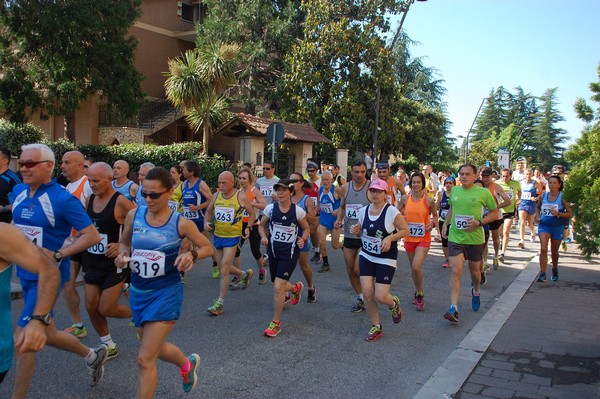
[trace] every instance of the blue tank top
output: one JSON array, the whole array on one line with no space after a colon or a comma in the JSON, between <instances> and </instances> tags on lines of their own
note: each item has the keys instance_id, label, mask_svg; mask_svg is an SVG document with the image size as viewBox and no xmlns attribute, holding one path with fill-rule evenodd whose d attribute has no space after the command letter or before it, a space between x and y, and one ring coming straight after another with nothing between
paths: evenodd
<instances>
[{"instance_id":1,"label":"blue tank top","mask_svg":"<svg viewBox=\"0 0 600 399\"><path fill-rule=\"evenodd\" d=\"M140 289L152 289L163 288L180 282L181 278L174 264L179 252L182 240L178 230L179 213L172 211L170 218L164 225L156 227L151 226L146 222L147 206L137 207L133 223L132 250L130 265L131 271L131 282L134 287Z\"/></svg>"},{"instance_id":2,"label":"blue tank top","mask_svg":"<svg viewBox=\"0 0 600 399\"><path fill-rule=\"evenodd\" d=\"M10 265L0 272L0 373L8 370L12 367L13 351L13 334L11 312L11 285L12 267Z\"/></svg>"},{"instance_id":3,"label":"blue tank top","mask_svg":"<svg viewBox=\"0 0 600 399\"><path fill-rule=\"evenodd\" d=\"M444 221L448 211L450 209L450 205L448 200L449 198L445 189L442 193L442 198L440 203L439 218L442 222Z\"/></svg>"},{"instance_id":4,"label":"blue tank top","mask_svg":"<svg viewBox=\"0 0 600 399\"><path fill-rule=\"evenodd\" d=\"M185 181L182 187L182 203L183 209L182 213L184 217L193 221L198 226L204 227L204 210L190 212L189 207L191 205L197 206L209 201L206 197L201 194L200 189L201 179L200 177L192 187L189 186L189 181Z\"/></svg>"},{"instance_id":5,"label":"blue tank top","mask_svg":"<svg viewBox=\"0 0 600 399\"><path fill-rule=\"evenodd\" d=\"M566 211L562 202L562 193L559 193L557 197L554 201L549 201L548 197L550 193L546 192L543 196L540 212L541 219L539 223L549 227L563 227L565 219L556 217L551 214L551 209L556 208L559 213Z\"/></svg>"},{"instance_id":6,"label":"blue tank top","mask_svg":"<svg viewBox=\"0 0 600 399\"><path fill-rule=\"evenodd\" d=\"M535 181L533 181L529 183L527 183L523 180L521 183L521 192L522 190L521 199L521 204L525 206L529 206L536 203L534 202L536 201L531 200L531 198L536 196L537 194L537 190L535 186Z\"/></svg>"},{"instance_id":7,"label":"blue tank top","mask_svg":"<svg viewBox=\"0 0 600 399\"><path fill-rule=\"evenodd\" d=\"M289 210L285 213L281 211L278 202L274 202L271 215L269 215L270 250L272 256L279 258L287 258L291 259L300 254L300 252L297 246L297 237L301 234L297 218L296 209L296 205L292 203Z\"/></svg>"},{"instance_id":8,"label":"blue tank top","mask_svg":"<svg viewBox=\"0 0 600 399\"><path fill-rule=\"evenodd\" d=\"M341 202L341 198L335 199L334 190L334 185L326 195L324 192L324 188L322 185L319 189L319 200L321 209L320 216L320 220L321 224L325 226L329 226L334 224L338 216L333 216L332 212L336 210L340 207Z\"/></svg>"},{"instance_id":9,"label":"blue tank top","mask_svg":"<svg viewBox=\"0 0 600 399\"><path fill-rule=\"evenodd\" d=\"M121 186L117 186L115 181L113 179L112 184L113 188L118 192L125 196L128 200L133 201L134 199L130 194L130 190L131 186L134 182L130 180L129 180L124 184Z\"/></svg>"},{"instance_id":10,"label":"blue tank top","mask_svg":"<svg viewBox=\"0 0 600 399\"><path fill-rule=\"evenodd\" d=\"M308 212L306 206L306 200L310 198L309 196L305 194L298 202L296 205L297 205L306 212L307 216L308 214ZM303 232L303 229L299 228L298 229L298 236L302 236Z\"/></svg>"},{"instance_id":11,"label":"blue tank top","mask_svg":"<svg viewBox=\"0 0 600 399\"><path fill-rule=\"evenodd\" d=\"M396 259L398 255L398 250L397 241L393 241L389 251L381 253L381 243L385 237L394 234L395 230L389 233L386 228L385 221L388 208L391 204L386 204L377 219L373 221L370 218L369 213L371 205L370 204L366 206L365 215L362 225L363 234L361 238L362 244L361 254L362 252L377 258L392 259Z\"/></svg>"}]
</instances>

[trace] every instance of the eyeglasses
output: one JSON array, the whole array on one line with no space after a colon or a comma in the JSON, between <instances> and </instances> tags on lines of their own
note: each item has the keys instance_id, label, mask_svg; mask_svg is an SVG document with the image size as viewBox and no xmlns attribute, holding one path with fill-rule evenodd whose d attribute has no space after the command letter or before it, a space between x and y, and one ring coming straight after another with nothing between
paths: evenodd
<instances>
[{"instance_id":1,"label":"eyeglasses","mask_svg":"<svg viewBox=\"0 0 600 399\"><path fill-rule=\"evenodd\" d=\"M142 197L147 198L149 197L150 198L154 200L158 199L169 190L164 191L160 193L150 193L144 192L142 189L141 193Z\"/></svg>"},{"instance_id":2,"label":"eyeglasses","mask_svg":"<svg viewBox=\"0 0 600 399\"><path fill-rule=\"evenodd\" d=\"M316 169L307 169L308 174L309 173L313 173L316 172Z\"/></svg>"},{"instance_id":3,"label":"eyeglasses","mask_svg":"<svg viewBox=\"0 0 600 399\"><path fill-rule=\"evenodd\" d=\"M52 162L49 160L44 160L40 161L18 161L18 165L20 169L21 168L25 167L29 169L30 169L36 166L41 163Z\"/></svg>"},{"instance_id":4,"label":"eyeglasses","mask_svg":"<svg viewBox=\"0 0 600 399\"><path fill-rule=\"evenodd\" d=\"M263 170L270 170L273 168L269 167L263 167Z\"/></svg>"}]
</instances>

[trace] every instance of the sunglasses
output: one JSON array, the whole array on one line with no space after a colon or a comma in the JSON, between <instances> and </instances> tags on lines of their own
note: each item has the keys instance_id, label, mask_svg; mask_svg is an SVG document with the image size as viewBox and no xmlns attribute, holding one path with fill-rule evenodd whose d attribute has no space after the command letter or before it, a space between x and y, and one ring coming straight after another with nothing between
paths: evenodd
<instances>
[{"instance_id":1,"label":"sunglasses","mask_svg":"<svg viewBox=\"0 0 600 399\"><path fill-rule=\"evenodd\" d=\"M144 192L142 189L141 194L143 198L148 198L148 197L154 200L158 199L169 190L158 193L150 193Z\"/></svg>"},{"instance_id":2,"label":"sunglasses","mask_svg":"<svg viewBox=\"0 0 600 399\"><path fill-rule=\"evenodd\" d=\"M263 167L263 170L270 170L273 168L269 167Z\"/></svg>"},{"instance_id":3,"label":"sunglasses","mask_svg":"<svg viewBox=\"0 0 600 399\"><path fill-rule=\"evenodd\" d=\"M313 173L316 172L316 169L307 169L308 174L309 173Z\"/></svg>"},{"instance_id":4,"label":"sunglasses","mask_svg":"<svg viewBox=\"0 0 600 399\"><path fill-rule=\"evenodd\" d=\"M18 165L20 169L21 168L25 167L29 169L30 169L36 166L41 163L52 162L49 160L44 160L40 161L18 161Z\"/></svg>"}]
</instances>

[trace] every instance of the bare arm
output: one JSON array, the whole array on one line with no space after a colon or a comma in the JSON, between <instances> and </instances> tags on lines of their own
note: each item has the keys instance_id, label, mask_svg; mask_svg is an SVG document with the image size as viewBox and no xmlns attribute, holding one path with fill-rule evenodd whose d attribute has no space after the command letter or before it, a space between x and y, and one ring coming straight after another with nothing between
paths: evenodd
<instances>
[{"instance_id":1,"label":"bare arm","mask_svg":"<svg viewBox=\"0 0 600 399\"><path fill-rule=\"evenodd\" d=\"M257 209L262 210L264 210L267 204L265 199L259 189L255 189L253 186L252 188L254 195L254 201L252 202L252 206Z\"/></svg>"},{"instance_id":2,"label":"bare arm","mask_svg":"<svg viewBox=\"0 0 600 399\"><path fill-rule=\"evenodd\" d=\"M498 204L498 208L504 208L510 206L512 202L504 190L501 186L495 183L495 191L502 199L502 203Z\"/></svg>"},{"instance_id":3,"label":"bare arm","mask_svg":"<svg viewBox=\"0 0 600 399\"><path fill-rule=\"evenodd\" d=\"M206 210L204 219L205 221L205 225L204 229L207 231L211 231L212 229L210 226L210 222L212 218L212 216L214 212L214 204L216 200L218 193L214 193L210 202L209 205Z\"/></svg>"}]
</instances>

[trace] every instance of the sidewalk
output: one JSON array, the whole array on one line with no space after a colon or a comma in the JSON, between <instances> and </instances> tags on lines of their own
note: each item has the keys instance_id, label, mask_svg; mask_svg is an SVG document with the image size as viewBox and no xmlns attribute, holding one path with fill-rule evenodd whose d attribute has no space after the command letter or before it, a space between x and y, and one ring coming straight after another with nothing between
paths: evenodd
<instances>
[{"instance_id":1,"label":"sidewalk","mask_svg":"<svg viewBox=\"0 0 600 399\"><path fill-rule=\"evenodd\" d=\"M504 296L523 280L529 281L529 285L504 324L486 349L478 351L475 345L464 344L472 334L471 341L485 341L485 326L495 322L483 318L457 349L454 361L446 361L419 393L418 397L431 397L465 399L480 398L600 398L600 265L597 256L588 263L572 245L568 254L561 253L559 262L560 280L556 282L539 283L535 281L539 270L537 258L530 262L511 286L487 314L502 313ZM453 377L457 379L454 383L462 384L458 390L442 386ZM471 361L471 366L461 367L468 363L465 358ZM475 363L471 360L480 357Z\"/></svg>"}]
</instances>

